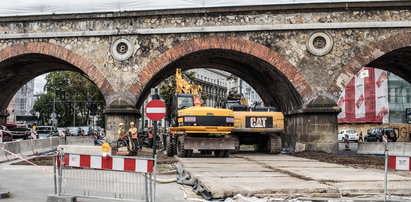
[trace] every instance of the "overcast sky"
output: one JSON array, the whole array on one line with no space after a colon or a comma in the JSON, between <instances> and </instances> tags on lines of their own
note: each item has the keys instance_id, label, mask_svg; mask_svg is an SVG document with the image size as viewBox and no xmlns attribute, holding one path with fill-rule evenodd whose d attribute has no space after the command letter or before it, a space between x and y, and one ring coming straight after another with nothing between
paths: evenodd
<instances>
[{"instance_id":1,"label":"overcast sky","mask_svg":"<svg viewBox=\"0 0 411 202\"><path fill-rule=\"evenodd\" d=\"M34 83L34 93L37 93L44 92L44 86L46 83L46 82L45 78L47 74L43 74L43 75L36 77Z\"/></svg>"}]
</instances>

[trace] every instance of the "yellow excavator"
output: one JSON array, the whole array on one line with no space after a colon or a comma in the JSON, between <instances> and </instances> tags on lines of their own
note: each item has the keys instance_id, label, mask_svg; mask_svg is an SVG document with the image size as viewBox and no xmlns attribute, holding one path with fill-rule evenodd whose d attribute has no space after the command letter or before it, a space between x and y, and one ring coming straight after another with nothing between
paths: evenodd
<instances>
[{"instance_id":1,"label":"yellow excavator","mask_svg":"<svg viewBox=\"0 0 411 202\"><path fill-rule=\"evenodd\" d=\"M274 107L257 107L255 103L254 107L249 106L248 102L241 94L230 92L229 95L221 107L233 110L234 112L234 128L231 133L239 140L236 144L235 149L232 153L236 153L240 150L240 145L255 145L259 151L276 154L281 152L281 135L284 131L284 116L282 112L278 112Z\"/></svg>"},{"instance_id":2,"label":"yellow excavator","mask_svg":"<svg viewBox=\"0 0 411 202\"><path fill-rule=\"evenodd\" d=\"M176 69L176 91L173 96L171 116L172 118L171 125L168 132L165 136L165 148L168 156L172 156L176 154L180 157L191 157L196 149L202 154L211 154L213 151L215 156L220 157L228 157L231 151L235 150L235 146L238 141L235 137L229 135L233 129L234 121L233 111L229 109L222 109L210 107L205 107L201 106L201 86L195 84L181 72L181 69Z\"/></svg>"}]
</instances>

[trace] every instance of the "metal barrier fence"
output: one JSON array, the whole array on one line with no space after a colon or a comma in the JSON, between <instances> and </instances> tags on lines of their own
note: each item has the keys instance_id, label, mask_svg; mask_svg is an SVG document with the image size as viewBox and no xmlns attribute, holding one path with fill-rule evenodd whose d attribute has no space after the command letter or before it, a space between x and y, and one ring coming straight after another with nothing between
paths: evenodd
<instances>
[{"instance_id":1,"label":"metal barrier fence","mask_svg":"<svg viewBox=\"0 0 411 202\"><path fill-rule=\"evenodd\" d=\"M121 156L110 156L88 155L68 153L58 152L55 167L55 194L62 196L75 196L80 197L113 200L138 201L155 202L156 175L156 158L140 158Z\"/></svg>"}]
</instances>

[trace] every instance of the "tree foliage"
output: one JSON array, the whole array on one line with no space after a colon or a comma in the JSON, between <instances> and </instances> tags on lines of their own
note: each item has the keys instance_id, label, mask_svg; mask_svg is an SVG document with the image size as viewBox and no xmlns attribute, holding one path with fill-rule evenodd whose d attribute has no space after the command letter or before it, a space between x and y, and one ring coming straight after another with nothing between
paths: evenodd
<instances>
[{"instance_id":1,"label":"tree foliage","mask_svg":"<svg viewBox=\"0 0 411 202\"><path fill-rule=\"evenodd\" d=\"M89 105L88 100L92 99L93 103L97 105L97 114L96 118L98 125L104 126L104 117L103 112L105 105L104 98L100 91L94 83L78 72L63 71L49 73L46 77L46 84L44 88L45 92L34 104L34 109L40 113L40 118L43 122L43 124L47 123L50 118L50 114L53 112L53 102L54 100L55 113L57 114L58 126L72 126L87 125L90 121L90 114L88 106Z\"/></svg>"},{"instance_id":2,"label":"tree foliage","mask_svg":"<svg viewBox=\"0 0 411 202\"><path fill-rule=\"evenodd\" d=\"M171 120L171 116L170 112L172 112L171 108L172 106L172 98L175 93L176 89L175 75L174 75L164 80L160 85L160 95L161 97L164 101L167 107L167 111L166 120L169 121ZM196 80L195 79L195 72L187 72L187 71L183 73L192 81ZM203 92L201 92L201 98L204 102L208 99L208 95Z\"/></svg>"}]
</instances>

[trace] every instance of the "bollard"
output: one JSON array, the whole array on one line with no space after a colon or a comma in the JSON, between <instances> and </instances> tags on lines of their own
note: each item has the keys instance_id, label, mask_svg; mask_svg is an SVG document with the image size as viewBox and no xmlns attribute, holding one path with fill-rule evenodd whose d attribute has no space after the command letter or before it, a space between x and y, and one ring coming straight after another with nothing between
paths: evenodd
<instances>
[{"instance_id":1,"label":"bollard","mask_svg":"<svg viewBox=\"0 0 411 202\"><path fill-rule=\"evenodd\" d=\"M387 184L388 178L387 180L388 174L388 151L386 147L384 154L385 154L385 164L384 179L384 202L388 201L387 200L387 190L388 182Z\"/></svg>"},{"instance_id":2,"label":"bollard","mask_svg":"<svg viewBox=\"0 0 411 202\"><path fill-rule=\"evenodd\" d=\"M57 165L56 167L56 159L57 161L56 155L58 155L58 153L54 153L53 158L53 169L54 177L53 175L54 181L54 194L58 195L57 194L57 182L56 169Z\"/></svg>"},{"instance_id":3,"label":"bollard","mask_svg":"<svg viewBox=\"0 0 411 202\"><path fill-rule=\"evenodd\" d=\"M58 171L58 196L61 196L62 190L62 169L64 161L64 154L63 152L59 152L59 154L58 154L60 158L59 161L60 165Z\"/></svg>"}]
</instances>

